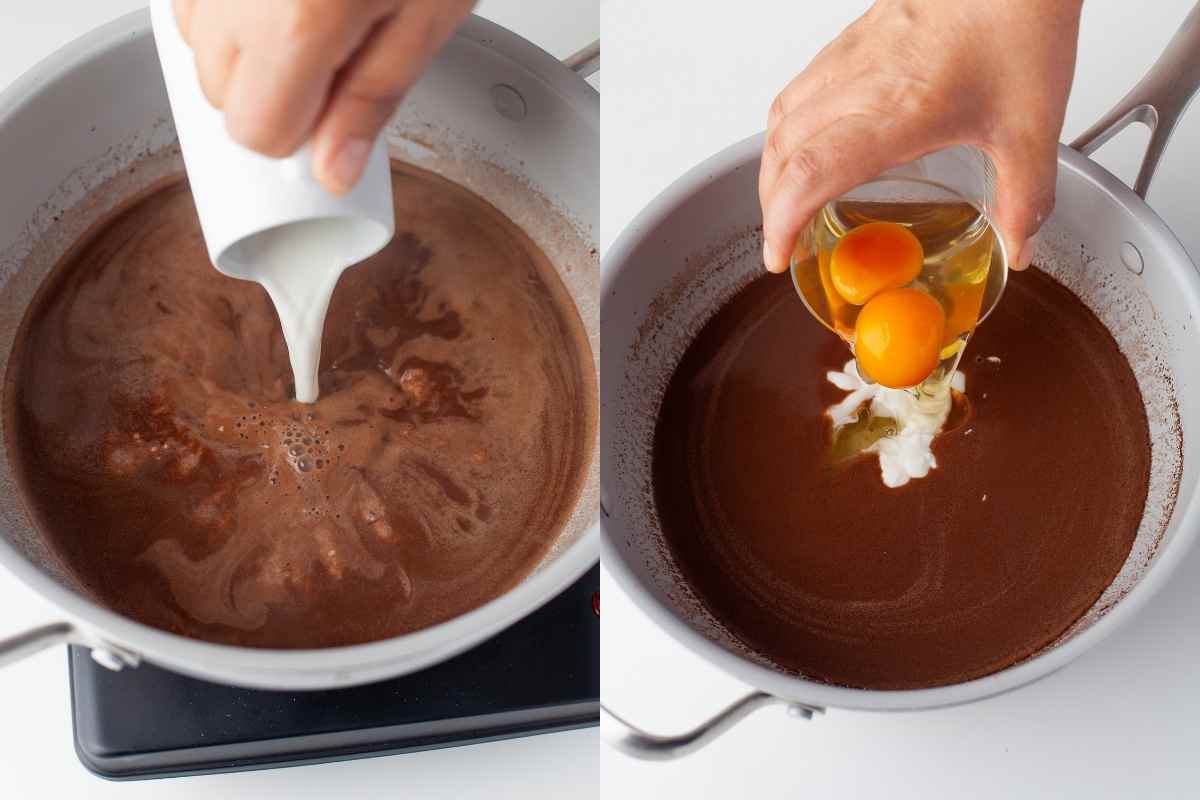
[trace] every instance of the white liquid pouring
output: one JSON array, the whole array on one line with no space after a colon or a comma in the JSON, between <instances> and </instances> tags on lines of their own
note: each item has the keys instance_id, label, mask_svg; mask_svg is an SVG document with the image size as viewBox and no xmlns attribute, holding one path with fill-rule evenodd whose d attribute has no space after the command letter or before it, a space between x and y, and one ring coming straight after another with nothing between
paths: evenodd
<instances>
[{"instance_id":1,"label":"white liquid pouring","mask_svg":"<svg viewBox=\"0 0 1200 800\"><path fill-rule=\"evenodd\" d=\"M223 260L222 272L261 284L272 298L284 335L295 382L295 400L304 403L315 403L319 395L318 378L324 322L332 294L343 271L363 259L363 232L358 225L374 226L370 221L342 218L319 218L267 230L238 243Z\"/></svg>"},{"instance_id":2,"label":"white liquid pouring","mask_svg":"<svg viewBox=\"0 0 1200 800\"><path fill-rule=\"evenodd\" d=\"M321 338L328 304L340 272L377 252L392 238L394 222L391 175L387 144L382 134L375 141L362 177L351 191L338 197L325 190L311 173L312 149L309 143L283 159L269 158L244 147L229 136L224 114L210 104L201 87L192 50L179 31L172 0L151 0L150 8L155 41L187 172L209 255L220 273L262 284L270 294L283 329L295 381L295 399L308 404L317 401Z\"/></svg>"}]
</instances>

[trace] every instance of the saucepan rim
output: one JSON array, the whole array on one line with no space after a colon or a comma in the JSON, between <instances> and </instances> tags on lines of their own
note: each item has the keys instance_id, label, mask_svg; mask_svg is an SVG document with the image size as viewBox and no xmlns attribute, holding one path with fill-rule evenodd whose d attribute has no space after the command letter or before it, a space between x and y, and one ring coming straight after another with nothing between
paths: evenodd
<instances>
[{"instance_id":1,"label":"saucepan rim","mask_svg":"<svg viewBox=\"0 0 1200 800\"><path fill-rule=\"evenodd\" d=\"M864 710L906 710L929 709L967 703L1011 691L1057 671L1103 639L1135 614L1166 582L1194 543L1200 524L1200 491L1175 507L1172 520L1174 531L1129 592L1107 613L1066 642L1045 649L1022 662L986 676L947 686L907 690L859 689L817 682L766 666L732 652L696 630L644 584L627 561L607 505L612 499L606 490L609 465L602 463L601 559L606 568L651 620L691 651L749 685L788 701L814 706ZM756 172L765 134L760 132L726 148L685 173L655 198L624 230L604 255L601 268L602 337L608 306L628 302L614 291L619 274L634 267L628 260L672 214L679 213L703 187L741 169ZM1200 275L1178 238L1140 196L1097 163L1065 145L1059 145L1058 168L1084 181L1135 219L1144 233L1175 255L1158 268L1170 271L1186 297L1192 316L1200 319ZM606 441L617 428L606 421L607 396L619 390L612 380L601 382L602 437Z\"/></svg>"},{"instance_id":2,"label":"saucepan rim","mask_svg":"<svg viewBox=\"0 0 1200 800\"><path fill-rule=\"evenodd\" d=\"M88 642L113 645L157 663L187 673L266 688L312 688L350 684L400 674L387 666L403 657L405 673L445 660L476 644L537 609L574 582L597 562L599 555L599 512L597 508L585 530L550 561L504 594L460 616L419 631L375 642L332 648L293 650L242 647L197 640L151 627L106 609L53 579L4 538L0 537L0 564L53 604L83 631ZM94 58L152 36L148 9L140 9L99 27L60 48L25 73L0 94L0 128L45 86L78 70ZM491 21L472 15L455 35L510 59L550 88L569 111L599 131L599 95L593 87L561 62L526 39Z\"/></svg>"}]
</instances>

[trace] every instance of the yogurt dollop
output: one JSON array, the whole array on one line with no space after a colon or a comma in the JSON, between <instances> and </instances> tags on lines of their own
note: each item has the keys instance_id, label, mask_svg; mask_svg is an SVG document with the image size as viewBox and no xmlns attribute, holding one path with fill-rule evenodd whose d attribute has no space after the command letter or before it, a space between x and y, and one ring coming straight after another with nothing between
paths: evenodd
<instances>
[{"instance_id":1,"label":"yogurt dollop","mask_svg":"<svg viewBox=\"0 0 1200 800\"><path fill-rule=\"evenodd\" d=\"M936 394L916 394L910 390L894 389L863 381L853 358L839 371L828 371L827 381L849 394L824 412L832 421L835 437L841 428L858 420L861 408L868 403L871 415L895 420L896 432L879 439L863 451L878 455L883 483L890 488L900 487L912 480L926 477L938 464L932 449L932 441L943 429L952 407L951 389L965 393L965 375L957 370Z\"/></svg>"}]
</instances>

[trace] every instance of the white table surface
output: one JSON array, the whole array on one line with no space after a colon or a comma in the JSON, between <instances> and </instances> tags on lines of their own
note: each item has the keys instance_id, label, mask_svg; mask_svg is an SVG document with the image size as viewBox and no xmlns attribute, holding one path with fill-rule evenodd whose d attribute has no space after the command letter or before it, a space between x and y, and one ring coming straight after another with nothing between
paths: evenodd
<instances>
[{"instance_id":1,"label":"white table surface","mask_svg":"<svg viewBox=\"0 0 1200 800\"><path fill-rule=\"evenodd\" d=\"M777 708L760 711L704 750L676 763L640 763L605 748L600 761L605 797L1006 798L1170 798L1200 795L1200 760L1197 756L1200 696L1200 552L1194 552L1164 589L1135 621L1068 668L1033 686L971 706L934 712L879 714L833 711L813 722L796 721ZM602 238L608 245L645 204L683 172L727 145L765 127L766 111L774 95L818 50L868 4L863 0L840 3L747 1L704 4L679 0L607 0L604 5L605 59ZM607 573L602 577L602 697L613 709L657 732L672 732L691 726L747 690L667 637L636 608ZM1190 0L1088 0L1084 14L1077 78L1063 137L1069 140L1109 107L1147 69L1191 6ZM1195 188L1200 172L1200 109L1194 108L1168 150L1149 200L1194 254L1200 255ZM1136 146L1148 137L1143 132L1111 142L1099 160L1128 181L1136 173Z\"/></svg>"},{"instance_id":2,"label":"white table surface","mask_svg":"<svg viewBox=\"0 0 1200 800\"><path fill-rule=\"evenodd\" d=\"M279 770L122 784L106 782L89 774L77 760L72 744L65 648L56 648L0 671L0 799L21 800L28 798L285 798L563 798L599 784L599 733L592 729L415 754ZM140 0L0 0L0 89L57 48L102 23L144 5ZM599 0L482 0L476 11L524 36L563 58L595 39L599 32ZM0 569L0 636L54 618L53 609L9 574ZM0 152L0 192L3 188L3 156Z\"/></svg>"}]
</instances>

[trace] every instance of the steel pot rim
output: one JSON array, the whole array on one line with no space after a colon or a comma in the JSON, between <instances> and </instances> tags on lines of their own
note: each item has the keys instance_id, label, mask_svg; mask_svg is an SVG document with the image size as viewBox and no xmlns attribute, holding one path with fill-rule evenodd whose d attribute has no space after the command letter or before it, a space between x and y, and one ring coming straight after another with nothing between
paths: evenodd
<instances>
[{"instance_id":1,"label":"steel pot rim","mask_svg":"<svg viewBox=\"0 0 1200 800\"><path fill-rule=\"evenodd\" d=\"M964 704L1012 691L1056 672L1104 639L1137 612L1164 585L1195 542L1200 525L1200 494L1174 508L1174 530L1143 576L1105 615L1068 641L1039 652L1025 660L990 675L947 686L907 690L857 689L818 682L773 669L734 653L695 630L647 589L628 565L609 528L614 524L604 512L601 521L601 557L605 567L645 614L683 646L729 674L762 691L791 702L820 707L886 711L930 709ZM702 186L736 170L756 167L766 134L759 133L733 144L692 168L660 193L629 223L606 253L601 266L602 320L605 306L615 302L613 288L616 278L645 237L651 236L670 215L682 209ZM1186 295L1194 316L1200 319L1200 274L1175 234L1136 192L1091 159L1070 147L1059 145L1058 169L1074 174L1111 199L1152 238L1178 254L1169 267ZM605 476L602 470L601 490L605 505L609 499L604 491Z\"/></svg>"},{"instance_id":2,"label":"steel pot rim","mask_svg":"<svg viewBox=\"0 0 1200 800\"><path fill-rule=\"evenodd\" d=\"M406 673L441 662L479 643L542 606L584 574L599 559L599 513L597 509L586 529L550 565L536 570L510 591L467 613L425 629L384 640L342 647L288 650L233 646L193 639L142 624L103 607L52 579L0 536L0 563L30 588L54 604L80 632L79 640L101 647L108 645L173 669L212 680L216 671L231 680L242 671L247 675L237 683L261 688L296 689L349 685L394 675L387 664L406 654ZM0 127L41 89L58 78L81 69L90 60L143 37L151 37L149 10L143 7L96 28L57 49L0 92ZM599 124L599 94L580 76L528 40L491 21L472 15L456 35L485 46L528 68L595 127Z\"/></svg>"}]
</instances>

